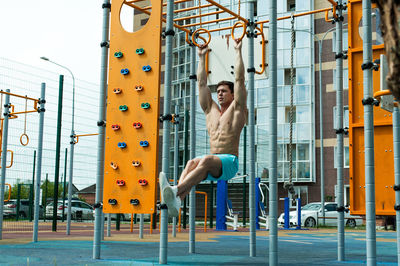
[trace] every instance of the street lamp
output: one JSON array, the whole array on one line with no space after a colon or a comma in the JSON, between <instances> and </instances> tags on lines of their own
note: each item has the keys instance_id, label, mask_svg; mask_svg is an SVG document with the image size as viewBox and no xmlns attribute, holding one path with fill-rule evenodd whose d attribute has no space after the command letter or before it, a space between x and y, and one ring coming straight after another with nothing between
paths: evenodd
<instances>
[{"instance_id":1,"label":"street lamp","mask_svg":"<svg viewBox=\"0 0 400 266\"><path fill-rule=\"evenodd\" d=\"M70 139L70 162L69 173L68 194L68 202L67 221L66 234L70 236L71 214L71 210L72 188L73 170L74 148L75 141L74 120L75 98L75 79L73 74L71 70L68 68L53 61L46 57L40 57L41 60L47 61L67 70L70 74L72 78L73 82L73 87L72 108L72 121Z\"/></svg>"}]
</instances>

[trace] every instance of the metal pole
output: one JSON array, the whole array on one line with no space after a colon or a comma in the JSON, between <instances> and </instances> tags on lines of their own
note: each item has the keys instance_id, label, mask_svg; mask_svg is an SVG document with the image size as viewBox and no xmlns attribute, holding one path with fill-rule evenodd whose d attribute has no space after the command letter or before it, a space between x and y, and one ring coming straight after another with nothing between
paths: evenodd
<instances>
[{"instance_id":1,"label":"metal pole","mask_svg":"<svg viewBox=\"0 0 400 266\"><path fill-rule=\"evenodd\" d=\"M73 172L74 152L75 138L74 123L75 101L75 80L74 76L71 71L69 71L72 77L73 82L72 113L72 117L70 140L70 160L69 171L68 192L68 202L67 221L66 234L70 236L71 220L71 207L72 194L73 176ZM104 221L103 224L104 226ZM102 231L104 234L103 230Z\"/></svg>"},{"instance_id":2,"label":"metal pole","mask_svg":"<svg viewBox=\"0 0 400 266\"><path fill-rule=\"evenodd\" d=\"M184 104L185 108L184 125L184 164L185 166L189 159L189 113L188 107L187 109L186 107L186 99ZM184 200L183 205L183 215L182 221L183 225L183 229L186 229L187 221L187 199L188 197L187 196Z\"/></svg>"},{"instance_id":3,"label":"metal pole","mask_svg":"<svg viewBox=\"0 0 400 266\"><path fill-rule=\"evenodd\" d=\"M174 181L174 185L177 185L177 181L179 169L179 122L180 122L178 117L177 116L176 115L175 120L174 145L174 172L173 177ZM172 217L172 236L176 238L176 217ZM179 105L178 102L175 106L175 115L179 114Z\"/></svg>"},{"instance_id":4,"label":"metal pole","mask_svg":"<svg viewBox=\"0 0 400 266\"><path fill-rule=\"evenodd\" d=\"M172 76L172 57L173 39L173 35L166 35L165 56L165 73L164 96L164 115L170 114L171 110L171 104L170 106L171 98ZM168 231L168 211L165 204L161 204L160 227L160 233L159 264L167 264ZM165 175L168 181L169 179L169 170L170 126L170 121L164 119L163 124L163 136L162 159L162 171ZM173 31L173 24L174 0L167 0L167 7L166 32Z\"/></svg>"},{"instance_id":5,"label":"metal pole","mask_svg":"<svg viewBox=\"0 0 400 266\"><path fill-rule=\"evenodd\" d=\"M107 237L110 237L111 235L111 213L107 213Z\"/></svg>"},{"instance_id":6,"label":"metal pole","mask_svg":"<svg viewBox=\"0 0 400 266\"><path fill-rule=\"evenodd\" d=\"M246 184L247 162L247 128L245 125L243 131L244 132L243 143L243 176L244 174L243 181L243 227L246 227L246 203L246 197L247 199L246 192Z\"/></svg>"},{"instance_id":7,"label":"metal pole","mask_svg":"<svg viewBox=\"0 0 400 266\"><path fill-rule=\"evenodd\" d=\"M70 141L70 157L69 172L68 191L68 201L67 218L66 235L70 235L71 225L71 219L72 213L71 215L72 202L71 204L72 196L73 174L73 169L74 153L74 149L75 143L74 138L75 132L74 134L73 123L72 125Z\"/></svg>"},{"instance_id":8,"label":"metal pole","mask_svg":"<svg viewBox=\"0 0 400 266\"><path fill-rule=\"evenodd\" d=\"M32 175L32 184L31 189L29 194L30 198L29 203L29 221L32 221L33 219L33 215L34 197L34 193L35 177L36 159L36 150L34 150L33 170Z\"/></svg>"},{"instance_id":9,"label":"metal pole","mask_svg":"<svg viewBox=\"0 0 400 266\"><path fill-rule=\"evenodd\" d=\"M213 228L213 216L214 204L213 206L214 200L214 183L212 180L210 183L210 195L209 212L210 217L209 222L209 228Z\"/></svg>"},{"instance_id":10,"label":"metal pole","mask_svg":"<svg viewBox=\"0 0 400 266\"><path fill-rule=\"evenodd\" d=\"M65 202L66 186L66 177L67 169L66 171L67 165L67 156L68 150L66 147L65 152L64 167L64 171L63 188L63 206L65 206ZM62 211L62 222L64 222L65 210L65 208L63 208Z\"/></svg>"},{"instance_id":11,"label":"metal pole","mask_svg":"<svg viewBox=\"0 0 400 266\"><path fill-rule=\"evenodd\" d=\"M255 117L254 112L255 114L254 91L254 72L248 72L248 81L249 103L249 126L250 140L249 147L250 145L249 178L249 210L250 232L250 241L249 245L250 253L250 257L256 257L256 223L255 200ZM254 0L248 2L248 13L249 23L248 30L249 34L248 43L248 69L254 69L254 31L255 27L254 20Z\"/></svg>"},{"instance_id":12,"label":"metal pole","mask_svg":"<svg viewBox=\"0 0 400 266\"><path fill-rule=\"evenodd\" d=\"M337 14L339 19L336 22L336 93L336 125L335 125L337 140L337 151L336 155L337 169L337 193L336 202L339 209L337 223L338 230L337 235L338 239L337 243L338 247L337 253L338 257L338 261L345 261L345 252L344 217L344 190L343 169L344 157L343 159L344 143L343 112L343 62L342 51L343 23L341 19L342 15L342 10L340 7L342 4L342 0L338 0Z\"/></svg>"},{"instance_id":13,"label":"metal pole","mask_svg":"<svg viewBox=\"0 0 400 266\"><path fill-rule=\"evenodd\" d=\"M278 251L277 208L278 204L277 197L278 190L277 189L277 0L270 0L270 7L269 12L270 16L269 41L270 46L269 51L269 69L270 91L269 96L270 102L269 125L270 123L269 142L269 211L270 209L269 218L269 265L274 266L278 264Z\"/></svg>"},{"instance_id":14,"label":"metal pole","mask_svg":"<svg viewBox=\"0 0 400 266\"><path fill-rule=\"evenodd\" d=\"M71 138L70 143L71 147L70 152L71 150L70 157L70 167L68 197L68 204L67 221L66 234L68 235L70 234L71 214L71 205L72 189L73 165L74 151L73 146L75 143L74 139L75 135L74 130L74 120L75 98L75 79L73 74L71 70L68 68L49 59L45 57L41 57L42 60L48 61L54 64L67 70L70 74L72 78L73 84L72 105L72 122L70 138ZM65 187L64 185L63 205L64 207L65 199ZM62 221L64 221L64 209L63 207L62 216ZM66 173L64 173L64 180L66 177ZM65 186L65 181L64 184Z\"/></svg>"},{"instance_id":15,"label":"metal pole","mask_svg":"<svg viewBox=\"0 0 400 266\"><path fill-rule=\"evenodd\" d=\"M96 206L95 211L94 237L93 244L93 259L100 259L100 248L101 242L103 217L101 208L103 197L104 164L105 136L105 126L107 87L108 50L109 36L109 21L111 4L109 0L104 0L102 5L103 9L102 41L101 50L101 58L100 81L99 115L98 126L98 138L97 161L96 186L96 197L95 202Z\"/></svg>"},{"instance_id":16,"label":"metal pole","mask_svg":"<svg viewBox=\"0 0 400 266\"><path fill-rule=\"evenodd\" d=\"M196 137L195 126L196 118L195 120L196 114L196 80L191 78L190 83L190 143L190 158L195 158L196 154ZM196 186L193 186L190 192L189 197L189 253L195 253L195 226L196 204L196 196L195 192L196 190ZM191 75L195 75L196 71L196 47L191 45L191 58L190 67Z\"/></svg>"},{"instance_id":17,"label":"metal pole","mask_svg":"<svg viewBox=\"0 0 400 266\"><path fill-rule=\"evenodd\" d=\"M139 217L140 217L139 232L139 238L142 239L143 239L143 235L144 221L144 214L140 214Z\"/></svg>"},{"instance_id":18,"label":"metal pole","mask_svg":"<svg viewBox=\"0 0 400 266\"><path fill-rule=\"evenodd\" d=\"M16 214L16 221L20 220L19 219L20 213L20 209L21 203L20 205L21 190L22 184L18 184L17 189L17 199Z\"/></svg>"},{"instance_id":19,"label":"metal pole","mask_svg":"<svg viewBox=\"0 0 400 266\"><path fill-rule=\"evenodd\" d=\"M44 213L45 211L44 217L44 221L46 221L46 215L47 203L48 187L48 173L46 173L46 179L45 183L46 181L45 189L44 204Z\"/></svg>"},{"instance_id":20,"label":"metal pole","mask_svg":"<svg viewBox=\"0 0 400 266\"><path fill-rule=\"evenodd\" d=\"M395 106L393 110L393 142L394 164L394 173L395 181L394 183L397 188L400 184L400 120L399 107ZM400 261L400 209L396 208L396 220L397 242L397 248L398 264ZM400 190L395 190L395 197L396 207L400 205Z\"/></svg>"},{"instance_id":21,"label":"metal pole","mask_svg":"<svg viewBox=\"0 0 400 266\"><path fill-rule=\"evenodd\" d=\"M63 88L64 75L60 75L59 78L59 85L58 106L57 128L56 148L55 169L54 185L53 206L53 214L52 231L57 231L57 216L58 194L59 172L59 166L61 138L62 110Z\"/></svg>"},{"instance_id":22,"label":"metal pole","mask_svg":"<svg viewBox=\"0 0 400 266\"><path fill-rule=\"evenodd\" d=\"M38 142L38 146L37 151L38 149L37 162L36 176L35 193L35 202L34 215L33 238L33 242L38 242L38 230L39 212L40 190L41 179L42 161L43 141L44 123L45 101L45 83L41 83L41 95L39 101L40 107L38 108L39 114L39 125ZM44 216L46 215L44 210ZM44 206L46 205L44 202ZM47 177L46 180L47 182Z\"/></svg>"},{"instance_id":23,"label":"metal pole","mask_svg":"<svg viewBox=\"0 0 400 266\"><path fill-rule=\"evenodd\" d=\"M319 102L320 124L320 179L321 201L321 205L325 207L325 195L324 190L325 182L324 169L325 171L324 164L324 149L323 118L323 100L322 91L323 93L322 86L322 48L323 40L319 40ZM325 208L322 208L322 218L323 216L322 223L324 227L325 225ZM318 225L318 220L317 223Z\"/></svg>"},{"instance_id":24,"label":"metal pole","mask_svg":"<svg viewBox=\"0 0 400 266\"><path fill-rule=\"evenodd\" d=\"M5 98L3 122L2 142L1 161L1 171L0 194L0 241L2 238L3 219L4 197L5 182L6 172L7 156L8 134L9 115L10 101L10 95L6 94ZM9 88L8 90L7 88L6 92L10 92ZM17 212L17 216L18 218L18 214Z\"/></svg>"},{"instance_id":25,"label":"metal pole","mask_svg":"<svg viewBox=\"0 0 400 266\"><path fill-rule=\"evenodd\" d=\"M105 215L102 211L101 220L101 240L104 240L104 227L105 219Z\"/></svg>"},{"instance_id":26,"label":"metal pole","mask_svg":"<svg viewBox=\"0 0 400 266\"><path fill-rule=\"evenodd\" d=\"M376 265L376 224L375 201L374 151L374 132L373 109L372 104L366 104L364 107L364 136L365 158L365 182L366 190L365 194L366 200L366 241L367 261L367 265ZM372 62L372 31L371 4L371 0L364 0L362 3L363 14L362 18L363 30L363 64ZM372 68L367 68L363 70L363 89L364 99L369 99L373 97L372 80Z\"/></svg>"}]
</instances>

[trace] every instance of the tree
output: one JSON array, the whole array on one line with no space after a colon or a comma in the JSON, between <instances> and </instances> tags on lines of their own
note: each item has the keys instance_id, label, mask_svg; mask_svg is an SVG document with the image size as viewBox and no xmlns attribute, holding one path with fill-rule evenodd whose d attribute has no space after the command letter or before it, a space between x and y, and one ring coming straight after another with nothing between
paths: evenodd
<instances>
[{"instance_id":1,"label":"tree","mask_svg":"<svg viewBox=\"0 0 400 266\"><path fill-rule=\"evenodd\" d=\"M396 99L400 99L400 90L399 86L400 82L400 18L400 1L396 0L376 0L377 5L381 16L381 29L384 41L388 65L389 72L387 76L387 84L389 89L393 95Z\"/></svg>"},{"instance_id":2,"label":"tree","mask_svg":"<svg viewBox=\"0 0 400 266\"><path fill-rule=\"evenodd\" d=\"M54 197L54 182L53 182L46 180L42 183L42 184L40 188L42 189L42 202L45 203L45 202L47 203L42 205L47 205L48 200L49 201L52 201ZM58 196L61 200L62 199L63 191L63 185L64 184L60 183L58 185ZM66 185L66 195L68 192L68 185ZM45 198L46 196L46 185L47 187L47 202Z\"/></svg>"}]
</instances>

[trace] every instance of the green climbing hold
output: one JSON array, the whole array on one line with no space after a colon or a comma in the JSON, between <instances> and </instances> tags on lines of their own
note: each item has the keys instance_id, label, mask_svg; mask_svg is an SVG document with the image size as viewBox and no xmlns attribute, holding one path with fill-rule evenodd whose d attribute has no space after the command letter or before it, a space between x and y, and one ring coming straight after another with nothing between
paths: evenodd
<instances>
[{"instance_id":1,"label":"green climbing hold","mask_svg":"<svg viewBox=\"0 0 400 266\"><path fill-rule=\"evenodd\" d=\"M136 50L136 54L140 55L144 54L144 49L143 48L139 48L137 49Z\"/></svg>"},{"instance_id":2,"label":"green climbing hold","mask_svg":"<svg viewBox=\"0 0 400 266\"><path fill-rule=\"evenodd\" d=\"M115 52L114 55L116 58L120 58L123 57L123 53L119 51L120 52Z\"/></svg>"}]
</instances>

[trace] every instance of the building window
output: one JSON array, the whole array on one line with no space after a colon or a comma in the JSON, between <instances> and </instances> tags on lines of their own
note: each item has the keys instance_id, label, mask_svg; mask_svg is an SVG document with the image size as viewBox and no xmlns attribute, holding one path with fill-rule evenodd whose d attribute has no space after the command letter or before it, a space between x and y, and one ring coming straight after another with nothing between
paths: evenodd
<instances>
[{"instance_id":1,"label":"building window","mask_svg":"<svg viewBox=\"0 0 400 266\"><path fill-rule=\"evenodd\" d=\"M294 0L287 0L287 11L290 12L295 11L296 9L296 1Z\"/></svg>"},{"instance_id":2,"label":"building window","mask_svg":"<svg viewBox=\"0 0 400 266\"><path fill-rule=\"evenodd\" d=\"M285 109L285 123L290 123L290 111L291 107L290 106L286 106ZM292 123L296 123L296 106L293 106L292 117Z\"/></svg>"},{"instance_id":3,"label":"building window","mask_svg":"<svg viewBox=\"0 0 400 266\"><path fill-rule=\"evenodd\" d=\"M285 69L284 70L284 85L291 85L291 77L290 75L291 69L289 68ZM297 84L296 83L296 68L294 68L293 71L293 85Z\"/></svg>"}]
</instances>

